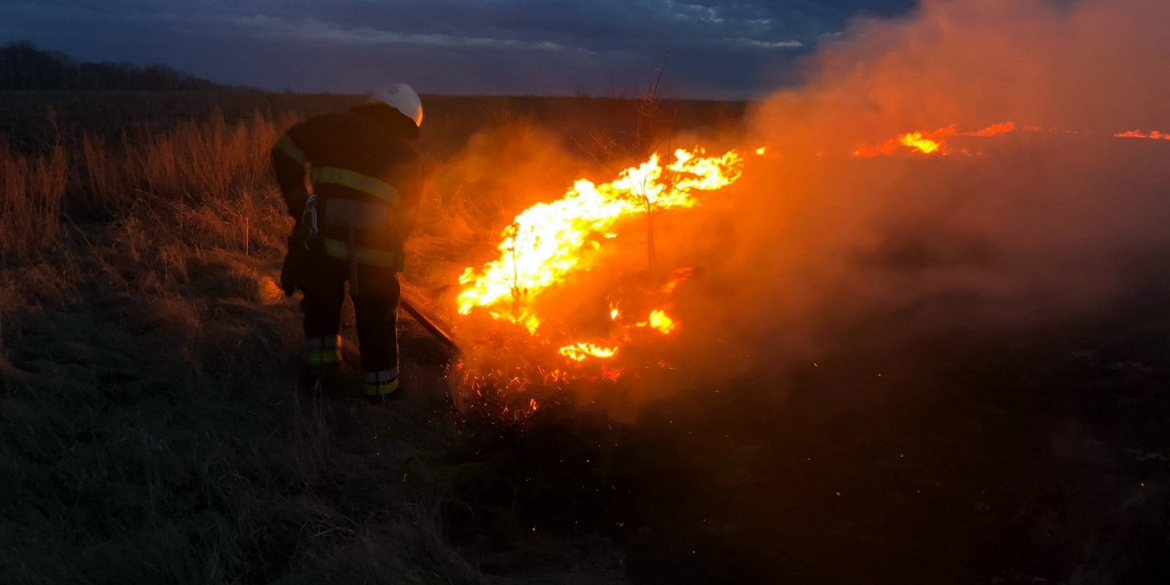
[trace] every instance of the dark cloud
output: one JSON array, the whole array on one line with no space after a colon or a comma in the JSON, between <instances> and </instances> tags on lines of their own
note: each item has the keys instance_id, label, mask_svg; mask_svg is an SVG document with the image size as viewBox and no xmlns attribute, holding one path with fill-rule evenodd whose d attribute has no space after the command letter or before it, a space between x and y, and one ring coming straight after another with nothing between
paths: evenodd
<instances>
[{"instance_id":1,"label":"dark cloud","mask_svg":"<svg viewBox=\"0 0 1170 585\"><path fill-rule=\"evenodd\" d=\"M603 93L611 89L636 90L647 84L668 50L672 52L669 81L682 94L700 96L743 96L766 89L796 56L810 52L824 34L839 31L849 18L859 14L897 14L911 9L915 0L754 0L717 2L712 0L407 0L384 2L365 0L206 0L198 3L173 0L115 0L99 4L64 0L30 2L0 0L0 41L28 40L90 60L161 61L213 79L268 88L328 91L365 91L391 77L411 80L424 91L451 93Z\"/></svg>"}]
</instances>

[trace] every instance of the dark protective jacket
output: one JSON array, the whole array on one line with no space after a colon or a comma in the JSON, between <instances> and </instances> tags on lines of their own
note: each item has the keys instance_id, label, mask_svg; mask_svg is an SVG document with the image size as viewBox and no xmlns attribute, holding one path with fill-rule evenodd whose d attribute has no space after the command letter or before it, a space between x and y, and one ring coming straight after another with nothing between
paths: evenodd
<instances>
[{"instance_id":1,"label":"dark protective jacket","mask_svg":"<svg viewBox=\"0 0 1170 585\"><path fill-rule=\"evenodd\" d=\"M292 127L272 148L272 164L290 213L295 218L300 218L310 193L317 196L321 242L325 255L348 261L351 246L355 248L355 262L402 271L405 258L404 241L410 230L410 213L420 198L420 158L407 141L418 136L418 129L412 120L391 107L380 104L367 104L344 112L318 116Z\"/></svg>"}]
</instances>

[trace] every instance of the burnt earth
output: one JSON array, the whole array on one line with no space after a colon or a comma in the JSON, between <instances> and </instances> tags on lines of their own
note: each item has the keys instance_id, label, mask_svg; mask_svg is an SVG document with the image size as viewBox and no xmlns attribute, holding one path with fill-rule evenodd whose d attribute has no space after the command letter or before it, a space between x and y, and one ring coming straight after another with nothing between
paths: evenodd
<instances>
[{"instance_id":1,"label":"burnt earth","mask_svg":"<svg viewBox=\"0 0 1170 585\"><path fill-rule=\"evenodd\" d=\"M468 441L449 455L452 464L475 462L477 473L458 484L443 516L454 539L498 551L481 568L504 571L530 561L550 538L566 539L588 552L600 539L617 545L629 578L643 583L923 583L1152 582L1170 572L1167 548L1168 497L1166 361L1170 315L1159 295L1146 293L1086 316L1007 332L954 329L944 335L908 338L903 332L918 310L878 316L844 330L837 352L791 372L757 371L726 387L693 389L647 409L636 424L619 424L598 413L545 408L525 425L504 426L486 419L463 423Z\"/></svg>"}]
</instances>

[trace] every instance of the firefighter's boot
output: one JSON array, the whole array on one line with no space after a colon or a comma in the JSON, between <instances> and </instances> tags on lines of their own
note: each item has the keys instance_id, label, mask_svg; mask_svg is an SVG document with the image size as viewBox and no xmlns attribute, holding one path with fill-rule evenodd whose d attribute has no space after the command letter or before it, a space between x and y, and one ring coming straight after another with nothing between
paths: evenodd
<instances>
[{"instance_id":1,"label":"firefighter's boot","mask_svg":"<svg viewBox=\"0 0 1170 585\"><path fill-rule=\"evenodd\" d=\"M306 367L310 372L319 376L329 376L337 374L340 370L342 365L341 348L341 336L333 336L311 337L307 339Z\"/></svg>"},{"instance_id":2,"label":"firefighter's boot","mask_svg":"<svg viewBox=\"0 0 1170 585\"><path fill-rule=\"evenodd\" d=\"M364 372L363 377L363 393L373 403L379 403L396 398L400 395L399 389L398 370L396 369L371 372Z\"/></svg>"}]
</instances>

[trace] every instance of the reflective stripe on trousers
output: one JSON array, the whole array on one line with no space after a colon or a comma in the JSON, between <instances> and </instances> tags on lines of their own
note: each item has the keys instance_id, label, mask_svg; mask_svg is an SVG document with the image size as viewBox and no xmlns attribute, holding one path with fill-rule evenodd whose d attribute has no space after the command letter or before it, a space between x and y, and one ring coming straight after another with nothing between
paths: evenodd
<instances>
[{"instance_id":1,"label":"reflective stripe on trousers","mask_svg":"<svg viewBox=\"0 0 1170 585\"><path fill-rule=\"evenodd\" d=\"M335 335L333 336L324 336L310 337L306 339L306 345L308 350L321 349L339 349L342 344L342 339L340 335Z\"/></svg>"},{"instance_id":2,"label":"reflective stripe on trousers","mask_svg":"<svg viewBox=\"0 0 1170 585\"><path fill-rule=\"evenodd\" d=\"M342 342L340 334L332 336L319 336L306 338L307 353L306 358L306 364L312 368L333 368L341 365L341 346Z\"/></svg>"},{"instance_id":3,"label":"reflective stripe on trousers","mask_svg":"<svg viewBox=\"0 0 1170 585\"><path fill-rule=\"evenodd\" d=\"M361 370L369 372L388 370L398 366L398 350L396 342L397 307L401 293L396 271L375 266L358 265L358 276L362 289L360 295L352 295L354 320L360 351ZM306 338L319 337L334 337L341 331L342 323L341 315L346 296L346 285L349 274L346 262L322 256L314 267L314 277L307 279L301 304L304 312L304 331Z\"/></svg>"},{"instance_id":4,"label":"reflective stripe on trousers","mask_svg":"<svg viewBox=\"0 0 1170 585\"><path fill-rule=\"evenodd\" d=\"M374 372L365 372L363 375L363 393L368 396L383 396L391 394L397 390L399 386L398 379L398 367L393 369Z\"/></svg>"},{"instance_id":5,"label":"reflective stripe on trousers","mask_svg":"<svg viewBox=\"0 0 1170 585\"><path fill-rule=\"evenodd\" d=\"M373 372L365 372L363 375L363 383L386 383L397 380L399 372L397 367L392 369Z\"/></svg>"}]
</instances>

